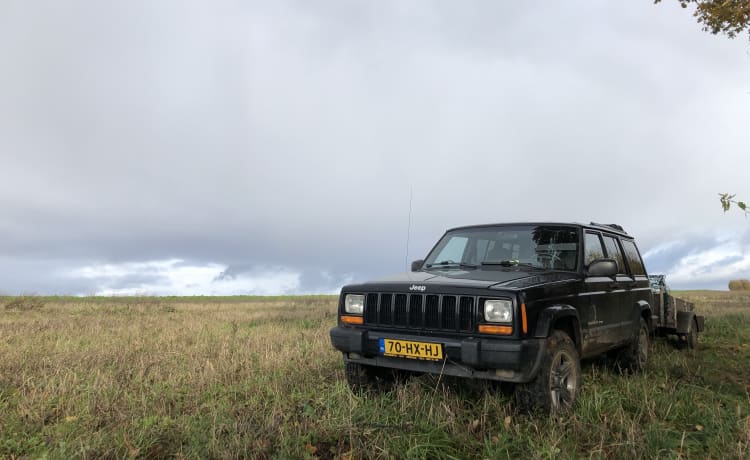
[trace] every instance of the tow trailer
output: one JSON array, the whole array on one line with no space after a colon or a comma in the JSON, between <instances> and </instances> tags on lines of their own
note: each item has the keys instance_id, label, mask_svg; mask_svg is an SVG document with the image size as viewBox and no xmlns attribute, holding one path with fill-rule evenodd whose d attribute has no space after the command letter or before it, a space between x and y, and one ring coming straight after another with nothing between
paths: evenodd
<instances>
[{"instance_id":1,"label":"tow trailer","mask_svg":"<svg viewBox=\"0 0 750 460\"><path fill-rule=\"evenodd\" d=\"M704 316L696 314L694 303L672 296L666 282L666 275L658 275L649 275L650 286L653 294L653 301L655 325L655 333L662 336L671 335L676 335L681 342L691 349L696 348L698 343L698 334L704 330Z\"/></svg>"}]
</instances>

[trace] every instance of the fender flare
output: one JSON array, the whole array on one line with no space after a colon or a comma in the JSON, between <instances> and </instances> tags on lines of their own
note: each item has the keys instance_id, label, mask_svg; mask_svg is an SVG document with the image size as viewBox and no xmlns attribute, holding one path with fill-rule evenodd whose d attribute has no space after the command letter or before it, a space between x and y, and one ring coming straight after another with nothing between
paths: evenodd
<instances>
[{"instance_id":1,"label":"fender flare","mask_svg":"<svg viewBox=\"0 0 750 460\"><path fill-rule=\"evenodd\" d=\"M691 311L678 311L676 319L676 332L679 334L685 334L689 332L690 328L693 323L695 316L696 318L695 312Z\"/></svg>"},{"instance_id":2,"label":"fender flare","mask_svg":"<svg viewBox=\"0 0 750 460\"><path fill-rule=\"evenodd\" d=\"M637 303L639 310L640 317L645 318L647 322L649 333L653 333L655 329L658 322L658 316L654 316L653 311L650 305L647 301L643 300L639 300Z\"/></svg>"},{"instance_id":3,"label":"fender flare","mask_svg":"<svg viewBox=\"0 0 750 460\"><path fill-rule=\"evenodd\" d=\"M559 319L573 318L573 329L574 337L572 337L580 354L582 347L582 338L580 325L580 321L577 309L569 305L561 304L557 304L546 308L541 311L537 319L534 334L534 338L547 338L552 331L554 325Z\"/></svg>"}]
</instances>

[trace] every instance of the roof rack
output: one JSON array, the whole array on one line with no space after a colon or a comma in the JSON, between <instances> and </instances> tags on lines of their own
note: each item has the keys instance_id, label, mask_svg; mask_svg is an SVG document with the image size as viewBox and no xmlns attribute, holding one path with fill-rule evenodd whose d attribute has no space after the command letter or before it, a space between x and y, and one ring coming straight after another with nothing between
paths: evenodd
<instances>
[{"instance_id":1,"label":"roof rack","mask_svg":"<svg viewBox=\"0 0 750 460\"><path fill-rule=\"evenodd\" d=\"M597 223L592 221L589 225L593 225L603 227L608 227L619 231L623 233L627 233L621 225L615 224L605 224Z\"/></svg>"}]
</instances>

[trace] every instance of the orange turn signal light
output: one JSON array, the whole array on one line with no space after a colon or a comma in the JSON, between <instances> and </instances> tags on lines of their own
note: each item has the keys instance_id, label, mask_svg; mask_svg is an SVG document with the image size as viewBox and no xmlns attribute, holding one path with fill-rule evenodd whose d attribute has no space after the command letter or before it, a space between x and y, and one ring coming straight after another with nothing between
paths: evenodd
<instances>
[{"instance_id":1,"label":"orange turn signal light","mask_svg":"<svg viewBox=\"0 0 750 460\"><path fill-rule=\"evenodd\" d=\"M526 310L525 302L521 304L522 320L522 330L525 335L528 331L528 328Z\"/></svg>"},{"instance_id":2,"label":"orange turn signal light","mask_svg":"<svg viewBox=\"0 0 750 460\"><path fill-rule=\"evenodd\" d=\"M353 316L341 315L340 318L341 322L346 324L361 325L362 325L364 321L362 316Z\"/></svg>"},{"instance_id":3,"label":"orange turn signal light","mask_svg":"<svg viewBox=\"0 0 750 460\"><path fill-rule=\"evenodd\" d=\"M508 335L512 334L513 330L512 326L504 326L496 325L482 324L477 327L480 333L492 334L503 335Z\"/></svg>"}]
</instances>

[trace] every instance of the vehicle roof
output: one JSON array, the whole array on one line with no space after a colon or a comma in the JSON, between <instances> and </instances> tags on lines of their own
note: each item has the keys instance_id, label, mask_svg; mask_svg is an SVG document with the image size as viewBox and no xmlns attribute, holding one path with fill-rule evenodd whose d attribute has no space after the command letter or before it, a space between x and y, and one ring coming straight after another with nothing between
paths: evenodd
<instances>
[{"instance_id":1,"label":"vehicle roof","mask_svg":"<svg viewBox=\"0 0 750 460\"><path fill-rule=\"evenodd\" d=\"M448 229L447 231L498 226L514 226L529 225L552 226L569 226L578 227L586 229L591 229L613 233L630 238L633 238L622 227L616 224L601 224L593 222L586 224L575 222L510 222L508 223L502 223L480 224L456 227Z\"/></svg>"}]
</instances>

